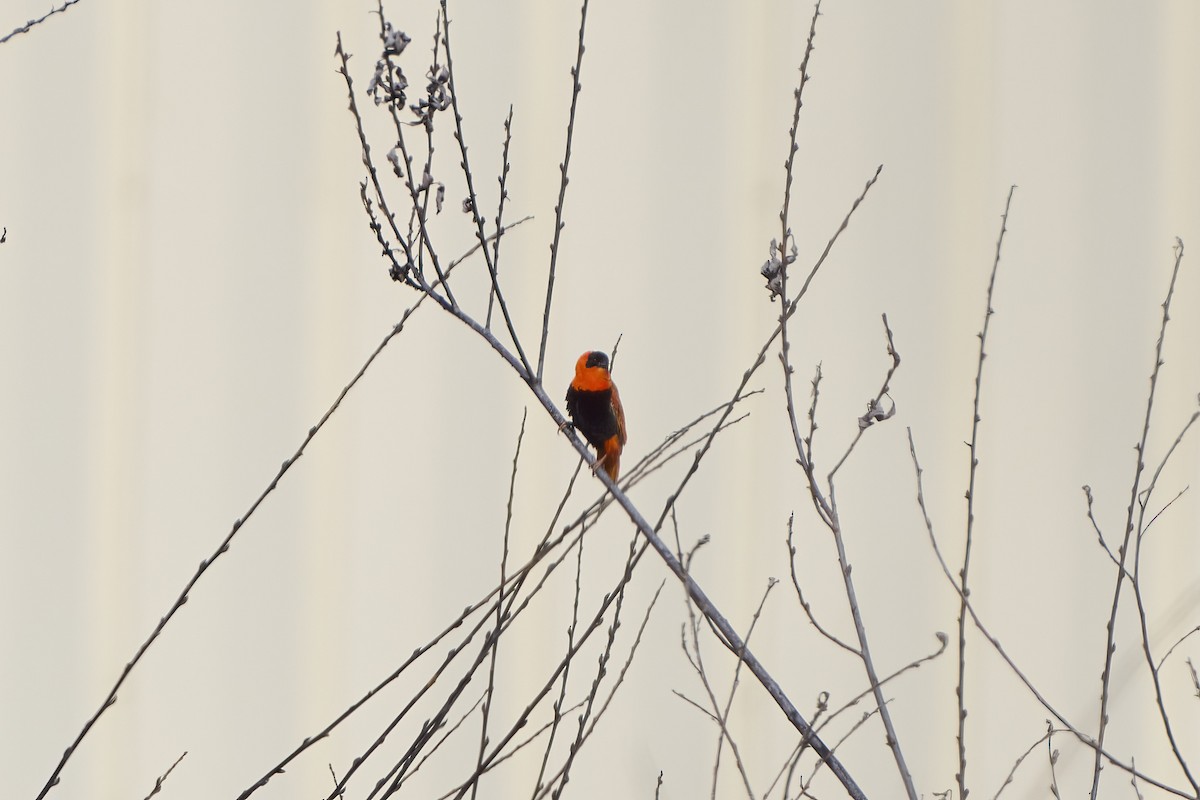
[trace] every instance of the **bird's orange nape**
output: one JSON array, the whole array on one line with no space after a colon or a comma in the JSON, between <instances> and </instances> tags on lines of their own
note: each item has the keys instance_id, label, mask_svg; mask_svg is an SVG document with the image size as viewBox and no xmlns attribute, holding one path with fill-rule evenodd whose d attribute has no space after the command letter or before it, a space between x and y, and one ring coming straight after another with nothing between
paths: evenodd
<instances>
[{"instance_id":1,"label":"bird's orange nape","mask_svg":"<svg viewBox=\"0 0 1200 800\"><path fill-rule=\"evenodd\" d=\"M606 391L612 387L611 377L607 367L608 361L604 353L584 352L577 361L575 377L570 385L578 391ZM589 358L598 361L598 356L603 356L603 366L590 362Z\"/></svg>"}]
</instances>

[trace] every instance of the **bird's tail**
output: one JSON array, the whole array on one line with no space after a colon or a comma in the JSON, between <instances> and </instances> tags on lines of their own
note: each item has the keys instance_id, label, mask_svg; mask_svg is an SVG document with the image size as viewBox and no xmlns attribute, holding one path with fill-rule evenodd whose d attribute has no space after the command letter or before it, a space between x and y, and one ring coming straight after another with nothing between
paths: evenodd
<instances>
[{"instance_id":1,"label":"bird's tail","mask_svg":"<svg viewBox=\"0 0 1200 800\"><path fill-rule=\"evenodd\" d=\"M617 481L620 468L620 458L622 450L622 446L617 436L613 436L604 442L603 446L600 450L599 455L601 459L601 464L613 482Z\"/></svg>"}]
</instances>

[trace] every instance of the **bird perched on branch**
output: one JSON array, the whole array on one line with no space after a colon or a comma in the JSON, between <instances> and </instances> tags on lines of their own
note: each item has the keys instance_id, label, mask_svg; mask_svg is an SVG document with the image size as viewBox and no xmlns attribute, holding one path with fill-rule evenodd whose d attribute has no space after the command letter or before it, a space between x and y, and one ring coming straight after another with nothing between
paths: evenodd
<instances>
[{"instance_id":1,"label":"bird perched on branch","mask_svg":"<svg viewBox=\"0 0 1200 800\"><path fill-rule=\"evenodd\" d=\"M625 417L617 388L611 379L608 355L598 351L589 351L582 354L577 361L575 375L566 392L566 406L573 425L597 451L597 467L603 467L614 482L618 479L622 449L627 439Z\"/></svg>"}]
</instances>

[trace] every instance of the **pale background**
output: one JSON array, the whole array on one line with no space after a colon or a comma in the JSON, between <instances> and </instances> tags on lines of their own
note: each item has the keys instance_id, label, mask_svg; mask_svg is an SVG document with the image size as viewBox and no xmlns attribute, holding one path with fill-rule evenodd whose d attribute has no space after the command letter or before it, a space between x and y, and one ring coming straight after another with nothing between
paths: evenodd
<instances>
[{"instance_id":1,"label":"pale background","mask_svg":"<svg viewBox=\"0 0 1200 800\"><path fill-rule=\"evenodd\" d=\"M0 362L0 764L7 797L31 797L161 615L414 297L389 281L359 204L360 154L332 50L341 29L360 91L373 71L377 22L367 2L84 2L0 49ZM799 387L824 363L818 462L832 464L886 368L879 314L887 311L904 361L892 385L900 413L864 439L839 484L851 556L880 667L887 672L935 648L935 630L953 631L957 602L936 568L916 505L904 427L916 434L935 523L952 553L961 539L973 372L986 283L1007 188L1016 183L986 367L974 591L996 634L1075 724L1094 732L1112 569L1085 520L1081 484L1091 484L1109 538L1120 535L1175 235L1188 245L1168 336L1152 463L1194 408L1200 377L1200 4L1179 2L826 3L802 116L793 219L803 264L811 263L877 164L885 169L795 320ZM494 581L512 453L523 407L530 405L513 547L535 543L577 458L523 386L462 326L430 307L389 348L196 591L65 770L54 797L141 797L185 749L162 797L233 797L375 683ZM635 460L683 422L727 399L775 322L758 270L777 231L787 133L809 4L593 0L546 381L557 400L578 354L623 336L617 368ZM456 71L477 184L492 208L504 113L516 105L508 219L536 215L504 241L508 285L529 346L537 339L579 13L575 3L452 3ZM816 525L788 439L775 352L755 379L750 419L722 438L679 506L686 541L711 534L696 575L743 630L770 576L786 579L785 521L796 510L804 578L824 619L850 635L828 535ZM670 690L702 696L678 648L682 593L670 579L640 654L596 744L582 755L569 791L584 797L652 797L660 769L666 798L706 796L715 732ZM1016 757L1044 731L1046 715L974 637L969 771L977 796L992 796ZM825 688L842 700L866 684L859 667L815 638L786 583L773 590L754 648L804 711ZM887 690L918 788L927 796L954 785L952 652ZM1191 491L1160 521L1145 567L1159 652L1200 622L1200 511ZM1129 615L1119 637L1111 748L1179 787L1154 718ZM400 686L256 796L320 797L407 695ZM760 792L795 740L759 689L744 681L733 717ZM564 646L565 609L504 650L513 713ZM879 727L870 724L843 749L844 760L873 798L900 794ZM1192 765L1200 763L1200 729L1183 658L1200 659L1194 638L1165 670ZM414 38L404 62L418 94L434 21L433 3L389 4L390 16ZM610 514L591 544L593 604L625 551L629 527ZM443 257L469 242L449 139L440 153L447 190ZM1091 756L1062 736L1061 785L1076 797L1087 789ZM1194 435L1163 479L1160 502L1200 478ZM1021 772L1012 796L1047 796L1047 758L1040 752ZM633 497L654 517L682 466L635 490ZM3 0L0 31L46 11L44 0ZM513 770L487 784L495 796L528 796L531 777ZM668 572L648 560L633 589L640 605ZM1111 796L1133 796L1126 777L1108 770ZM726 675L732 659L710 642L707 659ZM366 770L350 796L364 797L378 773ZM417 792L432 797L452 783L445 775Z\"/></svg>"}]
</instances>

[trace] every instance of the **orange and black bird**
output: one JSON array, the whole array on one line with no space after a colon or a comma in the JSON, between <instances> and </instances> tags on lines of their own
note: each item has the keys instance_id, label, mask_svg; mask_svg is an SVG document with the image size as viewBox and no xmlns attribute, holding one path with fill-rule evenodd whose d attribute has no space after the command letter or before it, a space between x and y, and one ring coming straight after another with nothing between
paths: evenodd
<instances>
[{"instance_id":1,"label":"orange and black bird","mask_svg":"<svg viewBox=\"0 0 1200 800\"><path fill-rule=\"evenodd\" d=\"M614 483L618 478L621 454L627 439L625 417L617 388L611 379L608 355L598 351L587 351L577 359L575 375L566 392L566 406L573 425L597 451L597 466L603 466Z\"/></svg>"}]
</instances>

